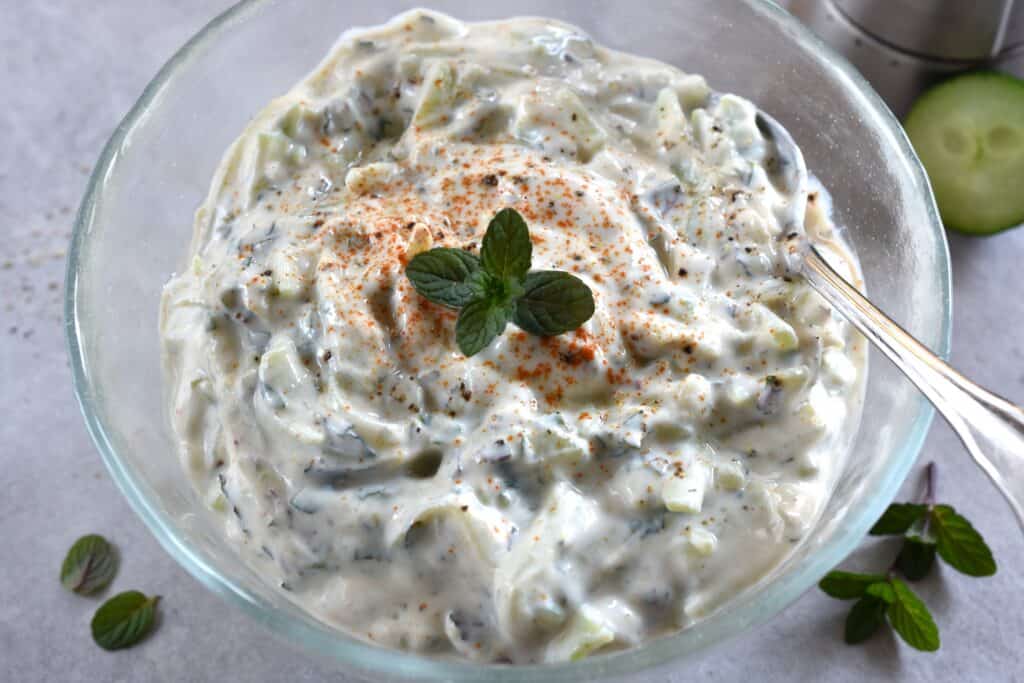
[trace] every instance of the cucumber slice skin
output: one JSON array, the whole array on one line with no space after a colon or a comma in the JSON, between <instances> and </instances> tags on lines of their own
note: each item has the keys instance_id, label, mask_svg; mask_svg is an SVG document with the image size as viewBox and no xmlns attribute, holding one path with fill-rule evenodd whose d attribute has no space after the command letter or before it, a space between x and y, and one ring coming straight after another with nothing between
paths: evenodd
<instances>
[{"instance_id":1,"label":"cucumber slice skin","mask_svg":"<svg viewBox=\"0 0 1024 683\"><path fill-rule=\"evenodd\" d=\"M943 82L927 91L916 101L904 123L907 133L928 173L945 226L971 235L984 235L996 233L1024 222L1024 81L1009 75L990 71L968 73Z\"/></svg>"}]
</instances>

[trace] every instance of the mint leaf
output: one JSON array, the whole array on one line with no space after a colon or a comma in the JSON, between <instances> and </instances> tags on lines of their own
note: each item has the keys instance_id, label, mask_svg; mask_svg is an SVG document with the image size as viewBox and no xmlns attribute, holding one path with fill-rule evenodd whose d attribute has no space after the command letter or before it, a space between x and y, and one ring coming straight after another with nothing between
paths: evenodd
<instances>
[{"instance_id":1,"label":"mint leaf","mask_svg":"<svg viewBox=\"0 0 1024 683\"><path fill-rule=\"evenodd\" d=\"M406 265L405 273L418 293L434 303L453 308L460 308L468 303L477 294L467 279L480 269L480 262L477 257L463 250L447 248L436 248L418 254Z\"/></svg>"},{"instance_id":2,"label":"mint leaf","mask_svg":"<svg viewBox=\"0 0 1024 683\"><path fill-rule=\"evenodd\" d=\"M844 641L848 644L858 644L868 639L884 621L886 612L888 606L886 602L873 596L865 596L858 600L850 610L845 623Z\"/></svg>"},{"instance_id":3,"label":"mint leaf","mask_svg":"<svg viewBox=\"0 0 1024 683\"><path fill-rule=\"evenodd\" d=\"M94 641L103 649L114 650L131 647L141 640L151 630L155 616L155 610L160 597L149 597L138 591L127 591L112 597L97 610L91 622L91 629Z\"/></svg>"},{"instance_id":4,"label":"mint leaf","mask_svg":"<svg viewBox=\"0 0 1024 683\"><path fill-rule=\"evenodd\" d=\"M923 504L899 503L892 503L882 516L868 532L872 535L882 535L903 534L918 520L922 518L927 512L927 506Z\"/></svg>"},{"instance_id":5,"label":"mint leaf","mask_svg":"<svg viewBox=\"0 0 1024 683\"><path fill-rule=\"evenodd\" d=\"M950 505L935 505L932 514L932 531L936 538L938 555L947 563L955 569L970 576L990 576L996 573L996 565L991 551L980 534L975 530L969 521L957 513Z\"/></svg>"},{"instance_id":6,"label":"mint leaf","mask_svg":"<svg viewBox=\"0 0 1024 683\"><path fill-rule=\"evenodd\" d=\"M513 320L516 325L528 332L542 336L552 336L576 329L588 320L594 313L595 305L592 293L583 281L571 274L561 271L535 271L528 274L523 283L524 292L516 303Z\"/></svg>"},{"instance_id":7,"label":"mint leaf","mask_svg":"<svg viewBox=\"0 0 1024 683\"><path fill-rule=\"evenodd\" d=\"M482 241L481 252L481 263L483 268L498 279L504 281L524 278L529 270L531 263L532 247L527 226L521 215L513 209L507 208L498 212L490 222Z\"/></svg>"},{"instance_id":8,"label":"mint leaf","mask_svg":"<svg viewBox=\"0 0 1024 683\"><path fill-rule=\"evenodd\" d=\"M111 544L102 536L91 534L79 538L69 550L62 564L60 572L60 581L65 588L73 592L84 595L97 593L108 586L116 574L118 563L116 552Z\"/></svg>"},{"instance_id":9,"label":"mint leaf","mask_svg":"<svg viewBox=\"0 0 1024 683\"><path fill-rule=\"evenodd\" d=\"M908 645L922 651L935 651L941 646L938 630L926 606L903 581L893 578L890 583L894 598L887 610L887 615L891 625Z\"/></svg>"},{"instance_id":10,"label":"mint leaf","mask_svg":"<svg viewBox=\"0 0 1024 683\"><path fill-rule=\"evenodd\" d=\"M896 560L896 566L909 581L917 581L927 576L933 566L936 553L936 544L917 535L908 535Z\"/></svg>"},{"instance_id":11,"label":"mint leaf","mask_svg":"<svg viewBox=\"0 0 1024 683\"><path fill-rule=\"evenodd\" d=\"M467 357L472 356L488 346L494 339L504 331L509 318L510 311L507 304L489 299L478 299L467 304L461 311L456 323L456 340L460 350Z\"/></svg>"},{"instance_id":12,"label":"mint leaf","mask_svg":"<svg viewBox=\"0 0 1024 683\"><path fill-rule=\"evenodd\" d=\"M858 598L862 597L869 586L875 583L887 581L885 576L873 574L863 574L836 570L830 572L819 582L819 586L825 593L834 598L845 600Z\"/></svg>"}]
</instances>

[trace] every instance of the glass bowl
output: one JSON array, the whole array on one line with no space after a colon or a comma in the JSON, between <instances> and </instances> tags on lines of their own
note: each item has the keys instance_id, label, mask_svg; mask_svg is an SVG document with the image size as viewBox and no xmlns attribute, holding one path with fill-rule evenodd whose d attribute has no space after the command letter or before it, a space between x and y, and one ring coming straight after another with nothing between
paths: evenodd
<instances>
[{"instance_id":1,"label":"glass bowl","mask_svg":"<svg viewBox=\"0 0 1024 683\"><path fill-rule=\"evenodd\" d=\"M561 665L510 668L433 660L367 645L313 619L248 568L224 538L185 477L168 427L159 358L158 309L161 286L185 261L194 215L222 154L255 112L311 70L346 28L379 23L412 5L394 0L368 2L248 0L217 18L184 46L158 74L110 139L92 175L74 230L67 272L66 329L76 392L91 435L118 486L169 553L201 582L282 634L348 668L380 679L402 677L455 680L582 680L634 671L678 659L775 616L853 550L893 496L915 460L933 414L925 400L880 355L871 358L862 427L821 520L788 560L763 581L693 628L634 649ZM948 248L926 178L896 119L859 75L779 7L759 0L652 1L637 3L544 0L500 3L435 0L431 7L471 21L522 14L548 15L577 24L605 45L670 62L688 71L704 74L713 88L749 97L787 126L803 149L809 166L834 196L834 215L860 256L868 290L879 305L938 354L948 353L951 307Z\"/></svg>"}]
</instances>

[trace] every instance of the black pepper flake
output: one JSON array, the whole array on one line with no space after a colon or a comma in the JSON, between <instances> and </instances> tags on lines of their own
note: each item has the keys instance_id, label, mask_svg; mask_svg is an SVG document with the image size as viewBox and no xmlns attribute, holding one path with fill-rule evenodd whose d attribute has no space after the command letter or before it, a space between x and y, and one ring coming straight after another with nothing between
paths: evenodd
<instances>
[{"instance_id":1,"label":"black pepper flake","mask_svg":"<svg viewBox=\"0 0 1024 683\"><path fill-rule=\"evenodd\" d=\"M415 222L410 222L405 225L405 229L408 230L412 230L415 225Z\"/></svg>"},{"instance_id":2,"label":"black pepper flake","mask_svg":"<svg viewBox=\"0 0 1024 683\"><path fill-rule=\"evenodd\" d=\"M482 181L484 185L492 187L497 186L499 181L497 175L493 174L488 174L483 177Z\"/></svg>"},{"instance_id":3,"label":"black pepper flake","mask_svg":"<svg viewBox=\"0 0 1024 683\"><path fill-rule=\"evenodd\" d=\"M798 237L798 233L796 232L792 232L788 234L787 233L786 238L787 240L791 240L796 238Z\"/></svg>"},{"instance_id":4,"label":"black pepper flake","mask_svg":"<svg viewBox=\"0 0 1024 683\"><path fill-rule=\"evenodd\" d=\"M468 505L462 505L460 509L464 512L468 511L469 507Z\"/></svg>"},{"instance_id":5,"label":"black pepper flake","mask_svg":"<svg viewBox=\"0 0 1024 683\"><path fill-rule=\"evenodd\" d=\"M576 197L580 197L581 199L584 195L584 192L581 190L576 190L575 193Z\"/></svg>"},{"instance_id":6,"label":"black pepper flake","mask_svg":"<svg viewBox=\"0 0 1024 683\"><path fill-rule=\"evenodd\" d=\"M273 271L270 269L269 269L262 272L260 276L269 277L273 274Z\"/></svg>"},{"instance_id":7,"label":"black pepper flake","mask_svg":"<svg viewBox=\"0 0 1024 683\"><path fill-rule=\"evenodd\" d=\"M331 350L326 350L323 355L323 361L326 362L328 361L332 358L333 354Z\"/></svg>"},{"instance_id":8,"label":"black pepper flake","mask_svg":"<svg viewBox=\"0 0 1024 683\"><path fill-rule=\"evenodd\" d=\"M687 277L688 273L688 271L684 268L680 268L678 271L678 275L681 277Z\"/></svg>"},{"instance_id":9,"label":"black pepper flake","mask_svg":"<svg viewBox=\"0 0 1024 683\"><path fill-rule=\"evenodd\" d=\"M695 347L693 343L688 343L683 347L683 351L687 354L691 354L695 351Z\"/></svg>"}]
</instances>

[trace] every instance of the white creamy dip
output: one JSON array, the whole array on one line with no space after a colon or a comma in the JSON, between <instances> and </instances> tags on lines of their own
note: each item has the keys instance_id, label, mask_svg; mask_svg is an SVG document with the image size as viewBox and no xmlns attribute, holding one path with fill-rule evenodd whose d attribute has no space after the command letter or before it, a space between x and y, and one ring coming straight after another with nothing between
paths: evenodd
<instances>
[{"instance_id":1,"label":"white creamy dip","mask_svg":"<svg viewBox=\"0 0 1024 683\"><path fill-rule=\"evenodd\" d=\"M347 33L312 75L260 113L227 152L196 219L191 266L165 287L161 325L173 421L188 474L247 562L320 619L382 646L483 661L559 661L632 645L686 627L771 572L813 525L856 422L864 369L863 343L802 281L787 277L782 253L805 230L833 243L832 253L854 279L858 269L828 220L822 192L811 193L804 226L786 225L793 200L774 189L769 149L755 125L753 105L737 96L712 94L704 80L664 64L602 49L572 26L538 18L471 24L417 10L376 28ZM438 245L476 251L487 222L503 207L516 208L530 225L534 267L570 271L592 288L597 311L581 329L545 339L511 327L484 351L466 359L454 342L455 313L417 295L402 269L414 254Z\"/></svg>"}]
</instances>

